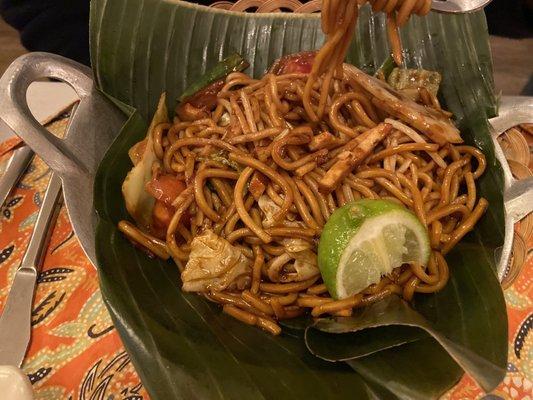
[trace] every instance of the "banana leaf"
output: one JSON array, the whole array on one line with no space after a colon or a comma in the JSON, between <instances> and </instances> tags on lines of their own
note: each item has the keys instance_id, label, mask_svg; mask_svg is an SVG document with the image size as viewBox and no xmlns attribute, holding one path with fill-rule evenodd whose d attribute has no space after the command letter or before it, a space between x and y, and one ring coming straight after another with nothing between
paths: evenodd
<instances>
[{"instance_id":1,"label":"banana leaf","mask_svg":"<svg viewBox=\"0 0 533 400\"><path fill-rule=\"evenodd\" d=\"M92 0L91 5L91 55L95 79L100 89L128 112L129 119L102 161L95 182L95 206L100 219L96 233L98 268L103 298L128 351L152 399L349 399L435 399L457 382L465 369L489 391L504 377L507 351L507 323L504 299L494 271L493 251L503 243L502 170L495 158L486 120L496 112L487 29L483 13L455 16L432 14L426 18L413 17L402 33L407 66L436 70L442 73L441 102L454 113L466 141L481 148L487 157L488 170L479 182L479 193L490 201L490 208L474 232L448 258L453 279L442 293L417 297L411 315L400 321L398 309L387 311L388 322L367 326L368 330L344 326L345 333L327 332L334 321L324 321L312 328L305 319L288 326L279 338L235 321L198 296L181 292L178 269L171 263L151 259L131 245L116 229L117 221L128 218L119 187L131 166L126 150L144 136L162 91L167 91L167 106L172 110L181 93L216 62L237 51L250 62L249 74L259 77L278 56L302 50L316 49L323 41L318 16L281 14L245 15L206 8L175 0ZM347 60L372 74L389 55L383 17L372 15L365 6ZM463 354L451 356L443 342L466 349ZM316 356L308 351L303 335L307 326L308 345ZM344 345L329 348L331 341Z\"/></svg>"}]
</instances>

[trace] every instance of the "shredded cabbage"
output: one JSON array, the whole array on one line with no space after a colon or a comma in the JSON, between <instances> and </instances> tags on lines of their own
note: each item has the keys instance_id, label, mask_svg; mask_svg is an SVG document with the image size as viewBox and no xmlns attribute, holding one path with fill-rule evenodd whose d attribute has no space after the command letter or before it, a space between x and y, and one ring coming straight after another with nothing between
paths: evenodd
<instances>
[{"instance_id":1,"label":"shredded cabbage","mask_svg":"<svg viewBox=\"0 0 533 400\"><path fill-rule=\"evenodd\" d=\"M181 275L184 291L191 292L222 291L228 288L236 286L241 290L248 286L251 279L252 261L245 257L240 249L232 245L225 239L217 235L212 230L206 230L204 233L194 238L191 243L191 252L187 263Z\"/></svg>"},{"instance_id":2,"label":"shredded cabbage","mask_svg":"<svg viewBox=\"0 0 533 400\"><path fill-rule=\"evenodd\" d=\"M157 110L154 116L145 139L133 147L137 149L142 149L141 143L146 142L142 154L136 154L136 158L131 160L135 164L128 174L122 185L122 191L126 206L129 213L140 227L146 229L151 225L153 208L156 200L145 190L145 186L152 178L152 166L157 160L153 147L152 131L161 123L168 122L168 114L166 106L166 95L162 93Z\"/></svg>"}]
</instances>

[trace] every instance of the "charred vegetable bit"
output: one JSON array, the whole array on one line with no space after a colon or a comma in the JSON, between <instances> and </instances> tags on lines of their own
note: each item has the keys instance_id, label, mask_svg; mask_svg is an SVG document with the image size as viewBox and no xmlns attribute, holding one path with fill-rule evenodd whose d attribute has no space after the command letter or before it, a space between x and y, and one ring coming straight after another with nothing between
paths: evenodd
<instances>
[{"instance_id":1,"label":"charred vegetable bit","mask_svg":"<svg viewBox=\"0 0 533 400\"><path fill-rule=\"evenodd\" d=\"M230 168L239 172L243 170L242 169L239 165L239 164L229 159L227 155L227 152L223 151L218 151L220 152L216 152L209 155L208 159L214 161L218 162Z\"/></svg>"}]
</instances>

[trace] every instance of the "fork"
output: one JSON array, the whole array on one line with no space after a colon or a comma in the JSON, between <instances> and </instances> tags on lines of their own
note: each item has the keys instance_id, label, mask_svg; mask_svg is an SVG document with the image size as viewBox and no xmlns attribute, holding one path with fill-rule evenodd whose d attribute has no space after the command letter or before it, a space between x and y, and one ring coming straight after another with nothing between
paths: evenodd
<instances>
[{"instance_id":1,"label":"fork","mask_svg":"<svg viewBox=\"0 0 533 400\"><path fill-rule=\"evenodd\" d=\"M451 13L456 14L461 13L465 13L477 11L483 8L493 0L432 0L432 10L444 13Z\"/></svg>"}]
</instances>

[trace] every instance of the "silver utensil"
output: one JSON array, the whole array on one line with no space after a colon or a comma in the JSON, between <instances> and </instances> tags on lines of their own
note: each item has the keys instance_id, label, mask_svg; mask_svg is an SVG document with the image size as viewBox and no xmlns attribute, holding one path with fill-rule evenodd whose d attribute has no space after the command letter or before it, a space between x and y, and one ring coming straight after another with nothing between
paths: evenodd
<instances>
[{"instance_id":1,"label":"silver utensil","mask_svg":"<svg viewBox=\"0 0 533 400\"><path fill-rule=\"evenodd\" d=\"M56 174L52 174L48 187L43 200L31 238L21 263L17 270L3 311L0 317L0 388L10 393L18 393L27 389L22 379L25 375L19 370L27 350L31 336L31 313L35 287L38 273L41 267L52 230L52 226L57 216L59 209L59 200L61 192L61 181Z\"/></svg>"},{"instance_id":2,"label":"silver utensil","mask_svg":"<svg viewBox=\"0 0 533 400\"><path fill-rule=\"evenodd\" d=\"M432 0L432 10L445 13L465 13L477 11L483 8L493 0Z\"/></svg>"},{"instance_id":3,"label":"silver utensil","mask_svg":"<svg viewBox=\"0 0 533 400\"><path fill-rule=\"evenodd\" d=\"M10 158L3 174L0 179L0 207L4 204L9 194L16 184L21 176L27 168L33 157L34 153L28 146L25 145L15 150Z\"/></svg>"},{"instance_id":4,"label":"silver utensil","mask_svg":"<svg viewBox=\"0 0 533 400\"><path fill-rule=\"evenodd\" d=\"M41 206L31 238L21 263L16 272L3 312L0 317L0 365L9 365L20 366L24 357L30 338L31 326L31 310L37 275L40 269L51 232L51 227L57 215L61 186L61 182L57 174L52 174L50 181Z\"/></svg>"}]
</instances>

